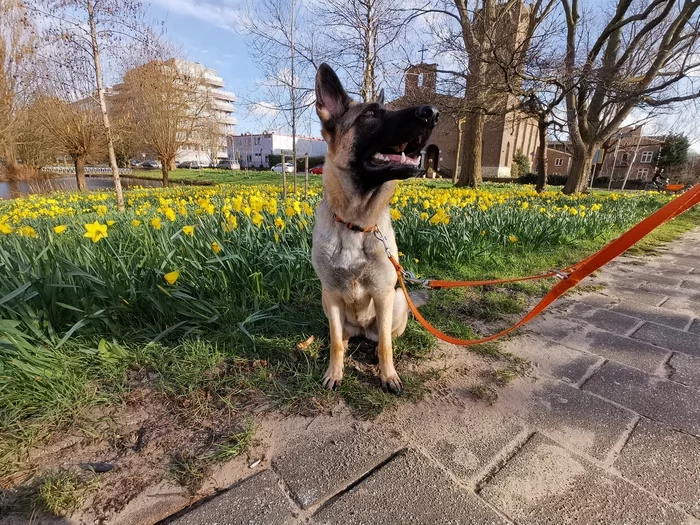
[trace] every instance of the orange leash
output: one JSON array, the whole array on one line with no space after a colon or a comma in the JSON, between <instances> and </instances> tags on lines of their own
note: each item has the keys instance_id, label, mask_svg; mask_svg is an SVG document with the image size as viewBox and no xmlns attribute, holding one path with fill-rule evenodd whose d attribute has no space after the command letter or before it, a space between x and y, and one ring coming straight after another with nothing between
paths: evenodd
<instances>
[{"instance_id":1,"label":"orange leash","mask_svg":"<svg viewBox=\"0 0 700 525\"><path fill-rule=\"evenodd\" d=\"M522 326L533 319L567 291L575 286L582 280L627 250L645 236L662 224L688 210L700 202L700 184L696 184L693 188L670 202L592 255L562 271L553 271L531 277L486 281L450 281L428 280L421 282L426 286L434 289L452 287L462 287L498 284L551 277L557 277L561 279L541 300L535 307L516 324L496 334L484 338L472 340L459 339L445 334L434 327L422 316L410 298L403 276L415 281L411 274L405 270L391 253L384 237L378 229L374 230L375 236L384 242L387 255L397 271L398 279L412 313L422 326L432 334L442 340L456 345L465 346L485 343L501 337Z\"/></svg>"}]
</instances>

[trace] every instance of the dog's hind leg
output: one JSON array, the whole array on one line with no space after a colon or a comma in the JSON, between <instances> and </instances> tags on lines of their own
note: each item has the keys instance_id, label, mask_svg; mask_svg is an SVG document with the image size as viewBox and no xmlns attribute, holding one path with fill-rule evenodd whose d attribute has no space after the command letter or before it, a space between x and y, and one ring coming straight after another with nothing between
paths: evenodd
<instances>
[{"instance_id":1,"label":"dog's hind leg","mask_svg":"<svg viewBox=\"0 0 700 525\"><path fill-rule=\"evenodd\" d=\"M322 302L324 311L329 321L330 335L330 363L322 382L323 386L329 389L333 389L339 386L342 381L344 364L344 354L347 346L348 338L348 334L344 328L345 320L345 304L341 299L324 290L322 292Z\"/></svg>"},{"instance_id":2,"label":"dog's hind leg","mask_svg":"<svg viewBox=\"0 0 700 525\"><path fill-rule=\"evenodd\" d=\"M383 388L397 394L401 393L402 383L394 367L393 360L392 335L392 321L395 297L395 291L393 288L386 292L377 293L373 297L376 313L376 321L378 336L378 343L377 352L379 363L381 384Z\"/></svg>"}]
</instances>

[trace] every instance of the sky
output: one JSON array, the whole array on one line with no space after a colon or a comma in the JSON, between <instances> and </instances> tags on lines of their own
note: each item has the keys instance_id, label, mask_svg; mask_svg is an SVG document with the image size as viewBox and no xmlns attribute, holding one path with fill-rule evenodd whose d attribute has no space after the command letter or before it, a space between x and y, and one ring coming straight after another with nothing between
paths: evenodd
<instances>
[{"instance_id":1,"label":"sky","mask_svg":"<svg viewBox=\"0 0 700 525\"><path fill-rule=\"evenodd\" d=\"M254 114L241 108L242 100L255 100L256 90L256 81L260 76L254 60L249 56L245 38L237 28L240 6L244 5L243 0L151 0L150 13L154 20L164 20L167 33L167 37L180 45L185 58L202 64L207 67L215 69L224 80L226 89L235 93L239 101L237 115L238 120L237 133L258 133L266 130L266 123ZM320 137L320 125L316 125L314 120L306 129L302 129L300 133ZM700 153L700 141L695 140L691 147ZM691 132L691 141L698 136Z\"/></svg>"}]
</instances>

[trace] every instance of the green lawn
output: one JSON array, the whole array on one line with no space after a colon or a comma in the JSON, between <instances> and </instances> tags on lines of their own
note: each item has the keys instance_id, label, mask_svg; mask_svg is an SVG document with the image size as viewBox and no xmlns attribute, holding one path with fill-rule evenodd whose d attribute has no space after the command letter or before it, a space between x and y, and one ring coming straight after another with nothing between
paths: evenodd
<instances>
[{"instance_id":1,"label":"green lawn","mask_svg":"<svg viewBox=\"0 0 700 525\"><path fill-rule=\"evenodd\" d=\"M242 184L282 184L282 174L268 171L225 170L204 168L202 169L176 169L170 172L170 181L197 184L217 184L221 183ZM160 180L162 176L160 170L133 170L131 177L153 180ZM301 188L304 183L304 174L297 174L297 183ZM309 174L309 181L321 181L319 176ZM289 187L293 184L293 174L287 174Z\"/></svg>"}]
</instances>

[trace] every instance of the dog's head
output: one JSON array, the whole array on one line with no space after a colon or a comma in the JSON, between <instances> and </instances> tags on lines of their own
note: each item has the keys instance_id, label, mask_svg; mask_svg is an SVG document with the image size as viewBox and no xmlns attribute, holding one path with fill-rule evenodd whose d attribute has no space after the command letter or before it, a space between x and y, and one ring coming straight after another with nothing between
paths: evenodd
<instances>
[{"instance_id":1,"label":"dog's head","mask_svg":"<svg viewBox=\"0 0 700 525\"><path fill-rule=\"evenodd\" d=\"M328 145L327 164L331 163L335 170L351 178L359 191L370 191L390 180L404 179L421 175L426 171L420 167L420 154L438 120L439 110L429 104L393 111L384 107L383 90L375 102L367 103L358 103L351 100L334 71L327 64L322 64L316 73L316 110L322 124L322 133Z\"/></svg>"}]
</instances>

